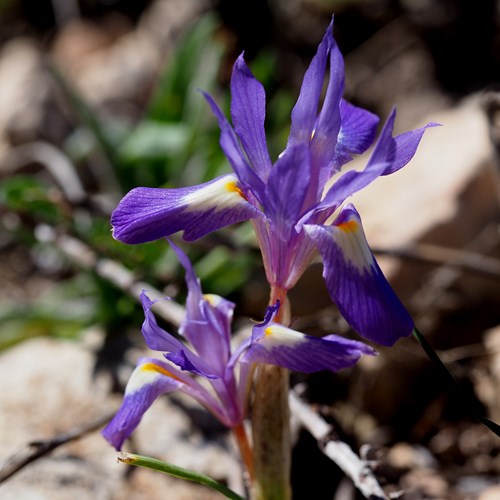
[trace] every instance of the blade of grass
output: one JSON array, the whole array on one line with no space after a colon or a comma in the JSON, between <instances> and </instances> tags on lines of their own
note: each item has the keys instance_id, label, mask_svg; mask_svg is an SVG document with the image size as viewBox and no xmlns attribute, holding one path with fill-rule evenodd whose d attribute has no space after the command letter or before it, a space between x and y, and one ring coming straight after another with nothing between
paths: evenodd
<instances>
[{"instance_id":1,"label":"blade of grass","mask_svg":"<svg viewBox=\"0 0 500 500\"><path fill-rule=\"evenodd\" d=\"M175 477L194 482L204 485L221 493L228 498L232 500L246 500L222 484L205 475L167 463L157 459L140 455L118 452L117 456L118 460L129 465L139 466L155 470Z\"/></svg>"}]
</instances>

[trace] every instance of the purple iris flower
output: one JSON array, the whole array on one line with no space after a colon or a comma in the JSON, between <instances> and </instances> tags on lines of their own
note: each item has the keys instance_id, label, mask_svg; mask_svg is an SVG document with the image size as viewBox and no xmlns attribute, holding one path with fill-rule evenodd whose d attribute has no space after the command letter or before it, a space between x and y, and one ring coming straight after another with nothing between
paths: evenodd
<instances>
[{"instance_id":1,"label":"purple iris flower","mask_svg":"<svg viewBox=\"0 0 500 500\"><path fill-rule=\"evenodd\" d=\"M246 220L252 220L263 257L267 278L271 286L273 299L285 297L287 290L293 287L318 251L324 263L324 276L329 294L353 329L366 338L390 346L400 337L409 335L413 329L413 321L385 279L366 241L359 214L345 200L380 176L391 174L406 165L414 155L426 128L434 124L393 137L395 110L389 115L365 167L359 171L343 168L355 154L362 154L374 141L379 120L375 115L344 100L344 65L342 56L334 39L332 21L304 77L299 96L291 116L291 130L286 147L273 165L269 156L264 130L265 110L265 92L240 55L234 66L231 82L231 113L233 128L210 96L204 94L218 120L221 131L220 144L234 171L203 184L179 189L137 188L127 193L112 215L113 234L116 239L133 245L161 238L182 230L184 240L192 241L227 225ZM321 101L323 85L329 66L329 79L325 95Z\"/></svg>"},{"instance_id":2,"label":"purple iris flower","mask_svg":"<svg viewBox=\"0 0 500 500\"><path fill-rule=\"evenodd\" d=\"M186 303L186 315L179 332L184 342L173 336L158 325L151 309L154 303L143 291L141 299L145 315L142 332L149 348L164 353L164 360L146 357L140 359L126 387L123 403L115 416L103 431L104 437L117 449L121 449L123 443L136 428L144 414L156 398L165 393L180 391L190 395L214 414L222 423L231 428L239 427L245 418L247 397L253 363L267 363L306 373L325 369L335 371L354 365L363 354L374 355L375 351L364 343L332 335L322 338L308 336L273 322L280 304L268 308L263 323L254 326L252 333L233 353L230 344L231 326L234 304L221 297L213 295L203 295L199 281L186 255L171 242L172 246L185 269L188 292ZM210 384L211 388L199 383L197 377L205 378Z\"/></svg>"}]
</instances>

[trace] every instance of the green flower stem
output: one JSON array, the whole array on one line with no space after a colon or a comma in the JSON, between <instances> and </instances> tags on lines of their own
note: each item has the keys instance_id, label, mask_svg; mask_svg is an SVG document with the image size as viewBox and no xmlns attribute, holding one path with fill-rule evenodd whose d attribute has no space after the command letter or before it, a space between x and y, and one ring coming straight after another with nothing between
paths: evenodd
<instances>
[{"instance_id":1,"label":"green flower stem","mask_svg":"<svg viewBox=\"0 0 500 500\"><path fill-rule=\"evenodd\" d=\"M257 367L252 408L252 422L254 449L254 471L255 477L252 488L252 500L289 500L291 496L290 478L291 456L290 433L290 418L288 402L289 378L288 370L277 366L262 364ZM280 300L281 305L280 310L274 320L288 326L290 322L290 307L285 290L273 289L271 296L271 305Z\"/></svg>"},{"instance_id":2,"label":"green flower stem","mask_svg":"<svg viewBox=\"0 0 500 500\"><path fill-rule=\"evenodd\" d=\"M129 465L144 467L165 473L169 475L204 485L221 493L228 498L232 500L246 500L222 484L216 481L208 476L170 464L154 458L128 453L118 452L117 456L118 460Z\"/></svg>"}]
</instances>

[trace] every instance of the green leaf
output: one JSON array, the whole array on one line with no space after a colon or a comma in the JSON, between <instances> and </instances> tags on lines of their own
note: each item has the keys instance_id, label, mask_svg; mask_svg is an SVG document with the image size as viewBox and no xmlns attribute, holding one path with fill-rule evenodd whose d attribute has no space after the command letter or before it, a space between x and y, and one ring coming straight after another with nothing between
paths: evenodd
<instances>
[{"instance_id":1,"label":"green leaf","mask_svg":"<svg viewBox=\"0 0 500 500\"><path fill-rule=\"evenodd\" d=\"M147 120L140 123L128 137L120 147L119 153L122 160L128 162L140 162L146 160L163 160L167 157L180 152L186 147L189 137L189 129L187 125L179 124L168 124Z\"/></svg>"},{"instance_id":2,"label":"green leaf","mask_svg":"<svg viewBox=\"0 0 500 500\"><path fill-rule=\"evenodd\" d=\"M234 500L246 500L228 488L210 477L199 473L170 464L154 458L127 453L119 452L117 455L118 460L129 465L139 466L151 469L176 477L201 484L206 486L221 493L228 498Z\"/></svg>"},{"instance_id":3,"label":"green leaf","mask_svg":"<svg viewBox=\"0 0 500 500\"><path fill-rule=\"evenodd\" d=\"M48 222L57 222L60 217L60 212L59 208L51 197L50 189L40 181L33 177L22 175L18 175L3 180L0 184L0 202L6 206L12 211L24 214L30 214Z\"/></svg>"}]
</instances>

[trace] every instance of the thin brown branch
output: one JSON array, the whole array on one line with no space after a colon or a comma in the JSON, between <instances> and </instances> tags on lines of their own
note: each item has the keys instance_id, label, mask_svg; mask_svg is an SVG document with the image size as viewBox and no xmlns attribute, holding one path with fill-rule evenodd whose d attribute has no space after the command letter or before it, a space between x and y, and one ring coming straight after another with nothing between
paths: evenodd
<instances>
[{"instance_id":1,"label":"thin brown branch","mask_svg":"<svg viewBox=\"0 0 500 500\"><path fill-rule=\"evenodd\" d=\"M51 226L41 225L35 233L46 243L51 243L71 262L87 270L91 270L137 300L138 302L141 292L145 289L153 295L159 297L165 294L144 282L138 281L132 272L119 263L110 259L99 257L92 248L77 238L64 234L59 235ZM162 300L155 305L155 312L164 319L175 325L180 325L185 315L185 308L175 302Z\"/></svg>"},{"instance_id":2,"label":"thin brown branch","mask_svg":"<svg viewBox=\"0 0 500 500\"><path fill-rule=\"evenodd\" d=\"M293 414L318 442L321 450L325 455L338 465L341 470L351 479L358 490L367 498L374 500L379 499L388 500L389 498L381 487L367 462L363 461L349 446L338 438L335 433L333 427L329 424L300 399L292 390L289 394L290 408Z\"/></svg>"},{"instance_id":3,"label":"thin brown branch","mask_svg":"<svg viewBox=\"0 0 500 500\"><path fill-rule=\"evenodd\" d=\"M29 464L43 457L63 445L81 438L86 435L102 427L112 416L115 412L110 412L92 421L76 427L70 430L66 433L60 434L46 440L34 441L27 444L22 450L7 458L0 468L0 483L4 482Z\"/></svg>"},{"instance_id":4,"label":"thin brown branch","mask_svg":"<svg viewBox=\"0 0 500 500\"><path fill-rule=\"evenodd\" d=\"M418 244L412 247L392 248L373 248L374 253L384 255L441 265L445 265L463 270L472 272L496 279L500 278L500 260L493 258L474 252L463 250L443 247L431 244Z\"/></svg>"}]
</instances>

